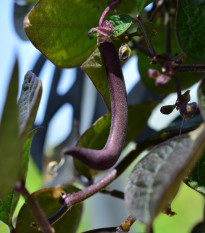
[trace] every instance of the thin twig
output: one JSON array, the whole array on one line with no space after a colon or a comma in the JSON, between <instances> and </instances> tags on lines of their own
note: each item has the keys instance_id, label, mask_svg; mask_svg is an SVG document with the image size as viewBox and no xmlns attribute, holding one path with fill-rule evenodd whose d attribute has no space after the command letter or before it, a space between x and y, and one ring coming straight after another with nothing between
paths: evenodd
<instances>
[{"instance_id":1,"label":"thin twig","mask_svg":"<svg viewBox=\"0 0 205 233\"><path fill-rule=\"evenodd\" d=\"M17 182L15 186L15 191L16 191L21 194L24 198L27 205L28 206L30 211L36 220L38 225L40 229L43 233L53 233L53 231L43 211L39 205L37 201L28 191L25 186L23 182Z\"/></svg>"},{"instance_id":2,"label":"thin twig","mask_svg":"<svg viewBox=\"0 0 205 233\"><path fill-rule=\"evenodd\" d=\"M186 65L179 65L174 67L174 70L177 72L205 72L205 65L188 65L184 64Z\"/></svg>"},{"instance_id":3,"label":"thin twig","mask_svg":"<svg viewBox=\"0 0 205 233\"><path fill-rule=\"evenodd\" d=\"M101 193L110 195L111 196L124 200L124 193L121 191L116 190L108 188L107 188L103 190L102 189Z\"/></svg>"},{"instance_id":4,"label":"thin twig","mask_svg":"<svg viewBox=\"0 0 205 233\"><path fill-rule=\"evenodd\" d=\"M140 19L136 18L138 19L135 19L135 22L138 23L140 29L144 37L148 47L148 49L150 53L153 57L157 55L157 54L153 46L152 45L152 44L148 35L145 28L144 27Z\"/></svg>"},{"instance_id":5,"label":"thin twig","mask_svg":"<svg viewBox=\"0 0 205 233\"><path fill-rule=\"evenodd\" d=\"M140 43L138 42L132 41L133 45L134 46L130 49L136 48L134 49L137 49L143 53L151 58L152 58L152 56L148 49Z\"/></svg>"},{"instance_id":6,"label":"thin twig","mask_svg":"<svg viewBox=\"0 0 205 233\"><path fill-rule=\"evenodd\" d=\"M157 13L163 4L164 2L164 0L159 0L157 3L157 4L152 13L149 19L149 21L153 21L154 18Z\"/></svg>"},{"instance_id":7,"label":"thin twig","mask_svg":"<svg viewBox=\"0 0 205 233\"><path fill-rule=\"evenodd\" d=\"M178 99L181 95L181 89L179 81L177 76L175 74L173 77L174 80L177 93L177 97Z\"/></svg>"},{"instance_id":8,"label":"thin twig","mask_svg":"<svg viewBox=\"0 0 205 233\"><path fill-rule=\"evenodd\" d=\"M167 54L171 53L171 29L170 22L170 18L169 14L167 10L165 10L164 15L164 19L165 35L165 50Z\"/></svg>"}]
</instances>

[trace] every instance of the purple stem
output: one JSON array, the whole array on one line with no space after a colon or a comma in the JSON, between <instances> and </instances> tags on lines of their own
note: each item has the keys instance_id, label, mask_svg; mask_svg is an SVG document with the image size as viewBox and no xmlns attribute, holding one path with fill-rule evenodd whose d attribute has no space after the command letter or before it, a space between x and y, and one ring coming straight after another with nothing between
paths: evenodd
<instances>
[{"instance_id":1,"label":"purple stem","mask_svg":"<svg viewBox=\"0 0 205 233\"><path fill-rule=\"evenodd\" d=\"M152 44L148 35L145 28L144 27L140 19L136 18L138 19L135 19L135 22L138 23L140 29L142 33L147 44L148 48L149 51L152 56L153 57L157 55L157 54L153 46L152 45Z\"/></svg>"},{"instance_id":2,"label":"purple stem","mask_svg":"<svg viewBox=\"0 0 205 233\"><path fill-rule=\"evenodd\" d=\"M19 192L24 198L27 205L28 206L31 213L34 217L35 218L40 229L43 233L53 233L53 231L43 211L39 205L36 199L29 193L24 184L24 182L17 182L15 186L15 191Z\"/></svg>"},{"instance_id":3,"label":"purple stem","mask_svg":"<svg viewBox=\"0 0 205 233\"><path fill-rule=\"evenodd\" d=\"M184 64L186 65L179 65L174 67L174 70L178 72L205 72L205 65L188 65Z\"/></svg>"},{"instance_id":4,"label":"purple stem","mask_svg":"<svg viewBox=\"0 0 205 233\"><path fill-rule=\"evenodd\" d=\"M119 157L123 147L126 135L128 116L127 98L124 80L119 59L118 55L111 41L109 40L100 44L101 51L104 58L105 64L106 69L108 77L110 93L111 103L111 108L112 118L110 132L106 144L102 150L97 150L85 148L76 147L66 148L62 151L62 155L71 155L85 164L90 167L97 170L104 170L109 168L113 166L117 161Z\"/></svg>"},{"instance_id":5,"label":"purple stem","mask_svg":"<svg viewBox=\"0 0 205 233\"><path fill-rule=\"evenodd\" d=\"M100 18L99 23L99 27L100 27L104 26L102 25L105 17L107 13L108 13L111 8L112 7L120 3L122 1L120 0L116 0L114 1L105 9Z\"/></svg>"}]
</instances>

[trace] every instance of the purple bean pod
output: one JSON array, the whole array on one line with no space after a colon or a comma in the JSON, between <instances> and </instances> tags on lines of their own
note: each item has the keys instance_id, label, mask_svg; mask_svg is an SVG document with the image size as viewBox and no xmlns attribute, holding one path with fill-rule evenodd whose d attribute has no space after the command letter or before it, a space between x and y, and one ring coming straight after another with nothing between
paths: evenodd
<instances>
[{"instance_id":1,"label":"purple bean pod","mask_svg":"<svg viewBox=\"0 0 205 233\"><path fill-rule=\"evenodd\" d=\"M71 147L65 148L62 152L62 156L70 155L79 160L85 164L89 167L93 169L99 170L103 170L108 169L114 165L117 161L123 148L126 136L127 125L128 119L128 111L126 90L123 76L119 59L118 55L111 40L107 39L108 40L101 40L99 45L104 59L107 74L109 83L109 87L111 102L111 113L112 115L111 126L108 139L103 149L99 150L77 147Z\"/></svg>"}]
</instances>

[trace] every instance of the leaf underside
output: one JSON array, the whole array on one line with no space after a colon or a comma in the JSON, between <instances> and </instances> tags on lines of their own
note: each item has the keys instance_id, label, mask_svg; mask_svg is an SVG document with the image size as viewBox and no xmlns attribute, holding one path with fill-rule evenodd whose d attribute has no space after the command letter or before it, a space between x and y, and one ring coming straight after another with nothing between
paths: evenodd
<instances>
[{"instance_id":1,"label":"leaf underside","mask_svg":"<svg viewBox=\"0 0 205 233\"><path fill-rule=\"evenodd\" d=\"M188 172L191 166L191 169L202 154L205 146L203 142L205 138L204 124L201 132L196 130L189 134L181 136L178 136L163 143L155 147L138 163L136 165L129 177L125 190L125 201L128 208L132 215L138 220L148 225L150 225L159 212L165 208L169 201L172 201L182 180ZM193 139L193 134L196 139L198 140Z\"/></svg>"}]
</instances>

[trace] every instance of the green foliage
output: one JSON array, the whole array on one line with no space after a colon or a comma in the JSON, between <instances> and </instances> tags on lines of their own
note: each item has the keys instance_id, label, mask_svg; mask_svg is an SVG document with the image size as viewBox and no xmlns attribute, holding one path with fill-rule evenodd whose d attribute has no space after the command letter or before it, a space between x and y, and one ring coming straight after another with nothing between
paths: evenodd
<instances>
[{"instance_id":1,"label":"green foliage","mask_svg":"<svg viewBox=\"0 0 205 233\"><path fill-rule=\"evenodd\" d=\"M191 173L186 181L187 184L192 188L202 194L205 195L205 151L204 149L202 156L197 162L196 166L195 167ZM205 116L205 94L205 84L204 86L205 79L202 79L199 85L198 90L198 99L200 111L203 118L205 120L204 116Z\"/></svg>"},{"instance_id":2,"label":"green foliage","mask_svg":"<svg viewBox=\"0 0 205 233\"><path fill-rule=\"evenodd\" d=\"M81 67L84 72L86 72L89 77L92 81L98 91L102 96L109 110L110 108L110 97L109 92L108 81L104 63L103 59L100 52L99 48L96 48L95 50L89 57L82 65Z\"/></svg>"},{"instance_id":3,"label":"green foliage","mask_svg":"<svg viewBox=\"0 0 205 233\"><path fill-rule=\"evenodd\" d=\"M69 185L64 188L62 187L52 188L48 188L37 191L32 194L38 202L45 213L47 217L49 217L55 213L61 206L59 202L59 197L61 196L61 192L72 193L78 191L78 189L73 186ZM55 232L61 233L65 233L65 229L69 229L69 232L72 233L76 232L81 218L82 210L82 204L80 204L74 207L68 212L66 214L63 219L59 220L58 222L53 225ZM26 204L24 204L20 211L17 219L16 228L17 232L21 232L30 233L39 232L36 228L31 226L35 223L35 220L31 214Z\"/></svg>"},{"instance_id":4,"label":"green foliage","mask_svg":"<svg viewBox=\"0 0 205 233\"><path fill-rule=\"evenodd\" d=\"M94 0L90 1L76 0L25 0L25 6L30 7L31 3L37 3L24 19L25 32L30 40L51 62L60 67L66 68L80 66L85 71L102 97L110 112L99 119L78 139L77 146L87 148L101 150L105 146L107 138L111 138L114 147L119 144L117 140L109 136L111 123L121 127L125 121L119 120L113 123L117 109L111 109L110 92L119 91L109 88L108 78L117 74L121 73L120 67L117 62L111 73L101 54L103 47L97 46L96 39L88 40L88 33L92 27L104 34L98 42L103 43L113 43L118 52L121 45L128 44L132 50L138 57L138 66L141 79L147 88L161 97L172 92L177 92L177 103L171 103L161 108L161 112L165 114L172 114L174 109L179 110L182 116L186 121L185 112L190 117L196 108L188 109L190 98L189 91L182 94L181 90L189 87L199 81L205 68L201 64L201 68L190 65L198 61L205 62L205 34L204 21L205 15L204 0L155 1L155 9L147 13L143 8L152 1L138 0L122 0L115 12L111 8L103 21L109 20L114 27L114 35L106 39L106 27L97 28L100 17L108 4L108 0ZM123 160L101 180L94 183L80 191L73 186L59 187L42 189L32 194L39 203L47 217L53 216L57 217L72 207L64 216L56 221L53 226L56 232L60 233L77 231L82 213L82 204L75 205L100 191L116 179L142 151L154 146L136 165L129 176L124 195L126 205L132 216L144 224L149 228L159 213L164 210L168 214L172 212L168 207L172 202L183 179L193 190L205 195L205 126L202 122L205 118L205 78L199 83L198 96L200 115L191 121L187 121L182 132L187 134L178 136L182 121L175 121L168 127L152 134L146 135L145 139L138 143L135 150L125 156ZM16 61L10 83L0 126L0 176L3 177L0 182L0 219L13 230L13 214L20 196L13 188L16 181L26 182L28 167L30 147L35 130L30 132L33 124L41 97L42 87L41 81L30 70L25 76L20 98L17 106L18 80L18 66ZM128 123L124 148L132 141L137 139L147 124L150 115L156 103L138 103L128 108ZM31 214L25 203L18 214L15 231L24 233L38 232L35 219ZM82 177L81 184L88 185L83 179L92 182L98 173L75 159L75 171ZM164 86L158 87L155 81L161 74L172 80ZM59 210L62 206L58 201L62 191L69 194L63 209ZM204 232L204 221L195 226L192 232ZM156 77L148 78L148 69L155 69ZM188 71L200 71L200 73L184 72L179 70L185 64Z\"/></svg>"},{"instance_id":5,"label":"green foliage","mask_svg":"<svg viewBox=\"0 0 205 233\"><path fill-rule=\"evenodd\" d=\"M161 144L154 148L138 163L136 165L129 177L125 190L125 202L132 215L138 220L150 226L158 213L166 208L168 204L174 197L182 180L189 171L190 167L193 167L197 160L202 154L205 147L204 141L205 137L204 124L201 130L197 130L187 135L185 135L171 139Z\"/></svg>"},{"instance_id":6,"label":"green foliage","mask_svg":"<svg viewBox=\"0 0 205 233\"><path fill-rule=\"evenodd\" d=\"M178 40L182 49L186 53L191 57L203 62L205 62L205 26L203 22L204 22L205 18L205 13L204 15L205 10L204 1L202 0L189 0L191 1L183 0L179 0L178 3L178 13L177 20L176 29Z\"/></svg>"},{"instance_id":7,"label":"green foliage","mask_svg":"<svg viewBox=\"0 0 205 233\"><path fill-rule=\"evenodd\" d=\"M34 135L35 131L34 131L27 136L28 133L31 128L34 118L36 114L41 95L41 83L37 77L29 72L26 74L21 94L18 105L17 104L18 78L18 65L16 61L16 63L13 72L4 109L1 123L0 136L0 158L3 165L1 171L1 177L5 177L1 181L1 194L2 198L0 200L0 220L12 227L12 217L19 198L19 194L13 191L13 187L15 183L18 179L25 179L27 174L28 166L29 154L32 137ZM9 145L12 141L12 146Z\"/></svg>"},{"instance_id":8,"label":"green foliage","mask_svg":"<svg viewBox=\"0 0 205 233\"><path fill-rule=\"evenodd\" d=\"M52 0L40 0L28 15L24 22L25 31L31 41L39 50L55 64L60 67L73 67L78 66L83 63L96 47L96 41L88 39L88 32L92 27L96 27L98 24L99 16L106 7L107 1L105 0L102 1L94 0L86 2L82 0L62 0L58 1ZM134 8L136 1L131 1L125 4L123 10L123 3L121 7L124 12L129 12Z\"/></svg>"},{"instance_id":9,"label":"green foliage","mask_svg":"<svg viewBox=\"0 0 205 233\"><path fill-rule=\"evenodd\" d=\"M9 194L17 178L19 170L15 169L17 164L19 163L20 147L20 140L18 134L19 134L18 129L18 110L17 106L18 80L18 64L16 61L13 71L9 87L6 101L1 121L0 130L0 164L2 164L0 171L0 177L5 177L1 180L0 187L1 185L0 194L0 198L2 198Z\"/></svg>"},{"instance_id":10,"label":"green foliage","mask_svg":"<svg viewBox=\"0 0 205 233\"><path fill-rule=\"evenodd\" d=\"M109 18L109 20L112 24L114 27L115 31L113 37L117 37L124 33L124 32L128 30L133 23L133 21L134 19L128 15L123 14L121 15L114 15Z\"/></svg>"}]
</instances>

